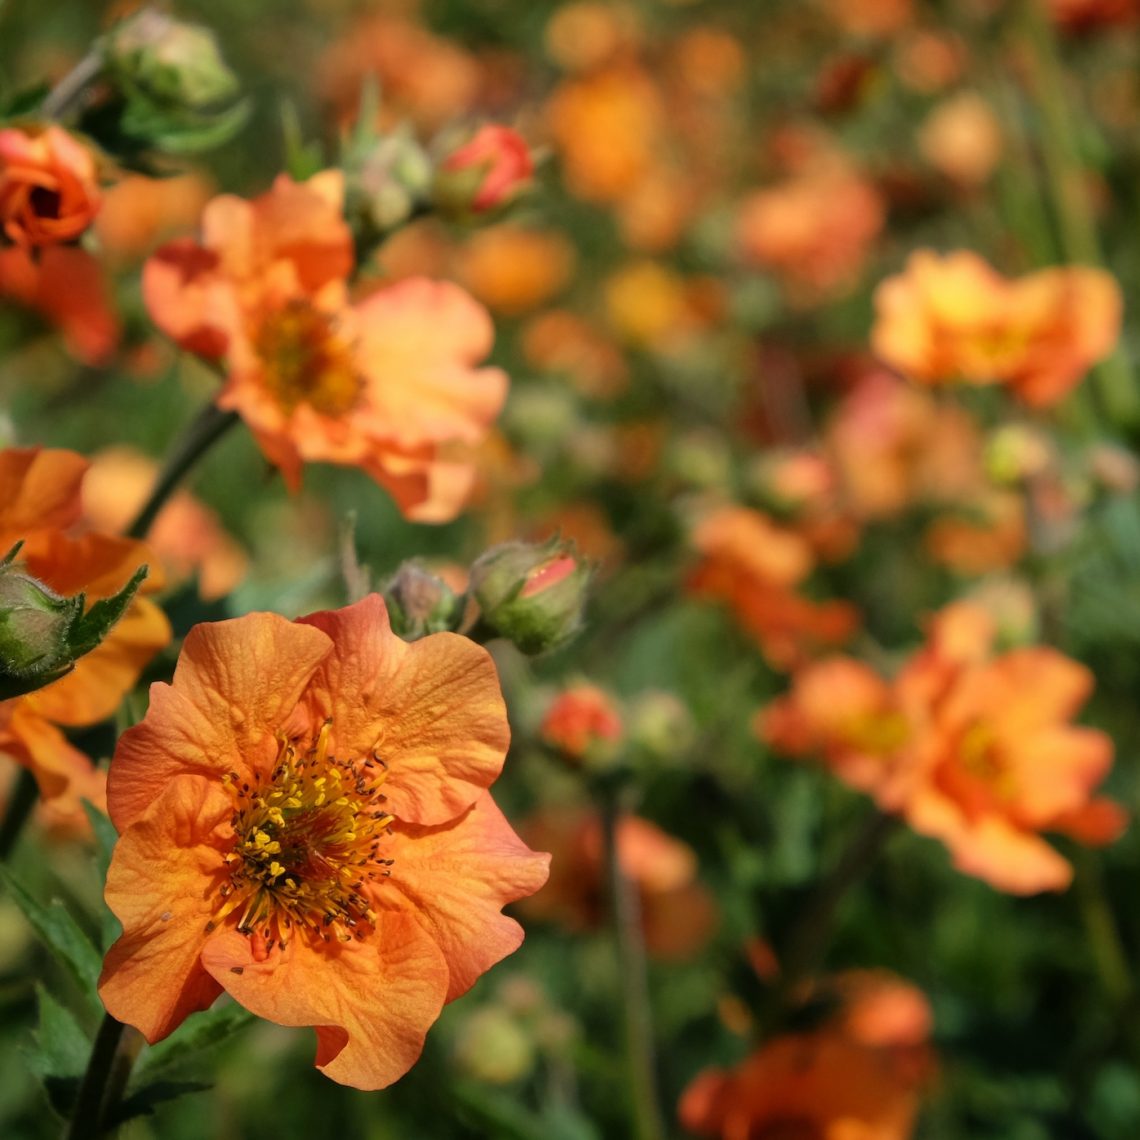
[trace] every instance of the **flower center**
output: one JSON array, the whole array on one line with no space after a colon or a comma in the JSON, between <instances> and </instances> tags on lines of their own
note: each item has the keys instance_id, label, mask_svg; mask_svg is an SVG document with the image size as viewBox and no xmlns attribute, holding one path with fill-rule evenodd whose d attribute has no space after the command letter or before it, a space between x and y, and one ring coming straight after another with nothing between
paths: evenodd
<instances>
[{"instance_id":1,"label":"flower center","mask_svg":"<svg viewBox=\"0 0 1140 1140\"><path fill-rule=\"evenodd\" d=\"M265 317L254 336L254 346L265 367L263 380L285 412L292 412L299 403L306 403L319 413L335 417L347 412L357 403L363 383L355 367L351 347L338 333L336 317L315 308L304 298L295 298Z\"/></svg>"},{"instance_id":2,"label":"flower center","mask_svg":"<svg viewBox=\"0 0 1140 1140\"><path fill-rule=\"evenodd\" d=\"M277 761L268 776L256 771L248 782L232 772L226 779L234 799L234 848L223 858L230 876L220 889L221 905L206 929L214 930L223 918L242 907L237 931L253 936L265 953L297 932L311 941L367 937L375 920L366 884L388 875L392 860L380 857L379 849L394 819L382 806L386 797L379 791L387 775L386 764L376 756L360 761L338 759L328 753L329 721L322 728L314 748L299 753L294 741L280 739Z\"/></svg>"}]
</instances>

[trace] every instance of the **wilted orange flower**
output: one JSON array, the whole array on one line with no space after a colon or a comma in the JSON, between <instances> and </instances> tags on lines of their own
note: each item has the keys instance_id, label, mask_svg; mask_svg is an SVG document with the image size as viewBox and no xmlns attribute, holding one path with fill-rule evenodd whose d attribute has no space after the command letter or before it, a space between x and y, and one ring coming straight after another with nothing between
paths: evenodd
<instances>
[{"instance_id":1,"label":"wilted orange flower","mask_svg":"<svg viewBox=\"0 0 1140 1140\"><path fill-rule=\"evenodd\" d=\"M523 846L486 791L501 769L510 733L493 663L485 650L458 636L438 633L408 645L392 634L382 600L372 595L354 606L290 622L265 612L194 628L186 638L172 684L153 685L148 716L121 737L109 774L108 810L121 835L108 876L106 898L125 930L107 956L99 991L109 1011L157 1042L224 991L254 1013L281 1024L317 1028L317 1064L330 1078L362 1088L382 1088L409 1070L443 1004L463 994L486 969L520 945L523 930L499 909L545 882L548 858Z\"/></svg>"},{"instance_id":2,"label":"wilted orange flower","mask_svg":"<svg viewBox=\"0 0 1140 1140\"><path fill-rule=\"evenodd\" d=\"M757 1137L792 1140L905 1140L911 1135L923 1086L930 1077L933 1061L928 1041L931 1028L930 1004L917 988L883 971L851 971L813 986L806 999L833 1010L825 1022L811 1031L781 1035L768 1042L733 1070L707 1070L687 1087L678 1109L682 1125L699 1135L731 1140L750 1140Z\"/></svg>"},{"instance_id":3,"label":"wilted orange flower","mask_svg":"<svg viewBox=\"0 0 1140 1140\"><path fill-rule=\"evenodd\" d=\"M270 191L251 202L227 195L212 200L203 216L203 241L179 240L162 247L144 268L144 294L154 320L185 349L221 362L228 376L216 403L243 415L268 458L280 468L291 488L299 486L302 462L315 460L359 466L389 491L407 517L436 523L456 516L474 480L473 464L463 451L481 440L504 401L508 379L500 369L475 367L490 349L494 331L488 314L457 285L412 277L349 304L345 279L353 263L352 237L342 216L343 180L339 172L325 172L301 184L281 175Z\"/></svg>"},{"instance_id":4,"label":"wilted orange flower","mask_svg":"<svg viewBox=\"0 0 1140 1140\"><path fill-rule=\"evenodd\" d=\"M90 225L99 207L99 193L95 161L91 151L60 127L50 125L40 130L28 130L12 127L0 130L0 226L11 241L26 247L41 247L75 240Z\"/></svg>"},{"instance_id":5,"label":"wilted orange flower","mask_svg":"<svg viewBox=\"0 0 1140 1140\"><path fill-rule=\"evenodd\" d=\"M790 668L821 646L841 644L853 634L858 618L852 606L839 601L814 602L796 593L796 587L810 574L814 561L810 546L804 538L778 526L761 513L741 507L725 506L711 512L696 526L691 540L702 558L688 580L688 589L699 596L711 596L725 600L745 629L756 639L769 663L778 668Z\"/></svg>"},{"instance_id":6,"label":"wilted orange flower","mask_svg":"<svg viewBox=\"0 0 1140 1140\"><path fill-rule=\"evenodd\" d=\"M0 248L0 296L37 314L57 328L68 352L79 362L94 365L107 364L119 342L121 327L103 271L97 260L84 249L71 246L55 246L40 250L35 257L22 247Z\"/></svg>"},{"instance_id":7,"label":"wilted orange flower","mask_svg":"<svg viewBox=\"0 0 1140 1140\"><path fill-rule=\"evenodd\" d=\"M1105 733L1068 723L1092 689L1092 675L1083 666L1046 647L1032 647L993 655L994 620L977 604L959 603L941 611L931 623L926 646L909 658L893 682L886 682L865 665L841 657L808 665L796 675L791 693L769 705L756 719L758 733L776 748L793 754L818 753L844 782L870 794L883 810L901 813L911 827L946 843L958 868L1010 893L1027 894L1068 887L1073 869L1038 833L1058 830L1091 845L1112 842L1122 831L1126 818L1117 804L1092 794L1112 765L1112 744Z\"/></svg>"},{"instance_id":8,"label":"wilted orange flower","mask_svg":"<svg viewBox=\"0 0 1140 1140\"><path fill-rule=\"evenodd\" d=\"M691 848L641 817L626 815L617 822L616 850L622 870L637 891L646 948L653 956L667 960L686 960L698 954L713 933L718 919L715 903L697 878L697 858ZM519 826L526 842L551 850L551 879L543 889L519 905L520 912L529 918L555 922L576 933L600 928L607 910L601 823L595 814L580 809L543 809Z\"/></svg>"},{"instance_id":9,"label":"wilted orange flower","mask_svg":"<svg viewBox=\"0 0 1140 1140\"><path fill-rule=\"evenodd\" d=\"M152 656L170 641L170 627L160 609L149 598L136 596L126 613L97 648L78 660L73 671L39 691L0 703L0 752L33 771L44 799L58 801L61 814L79 818L81 798L102 802L102 773L65 738L59 727L90 726L110 717ZM114 595L144 562L153 570L143 589L149 593L161 585L161 572L145 546L137 541L77 529L81 513L81 484L88 467L82 456L70 451L11 448L0 452L0 548L6 553L16 542L24 541L17 558L30 575L64 596L85 592L89 603Z\"/></svg>"},{"instance_id":10,"label":"wilted orange flower","mask_svg":"<svg viewBox=\"0 0 1140 1140\"><path fill-rule=\"evenodd\" d=\"M594 747L611 748L621 739L623 728L621 716L612 698L600 687L582 682L560 693L547 709L540 727L540 736L545 743L571 759L582 760Z\"/></svg>"},{"instance_id":11,"label":"wilted orange flower","mask_svg":"<svg viewBox=\"0 0 1140 1140\"><path fill-rule=\"evenodd\" d=\"M871 336L872 347L882 361L913 381L932 385L958 381L970 385L1005 384L1018 398L1033 406L1052 406L1078 384L1091 366L1111 353L1119 336L1122 302L1119 288L1112 276L1101 270L1081 267L1045 269L1013 280L1001 276L973 252L959 251L943 256L922 249L911 256L903 273L882 282L875 292L876 320Z\"/></svg>"}]
</instances>

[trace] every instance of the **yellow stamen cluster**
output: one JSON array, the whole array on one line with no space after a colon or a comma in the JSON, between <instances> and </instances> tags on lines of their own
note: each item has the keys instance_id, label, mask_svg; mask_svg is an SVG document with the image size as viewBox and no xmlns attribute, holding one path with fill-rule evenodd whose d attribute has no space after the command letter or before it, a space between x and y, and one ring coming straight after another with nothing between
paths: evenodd
<instances>
[{"instance_id":1,"label":"yellow stamen cluster","mask_svg":"<svg viewBox=\"0 0 1140 1140\"><path fill-rule=\"evenodd\" d=\"M379 791L387 775L386 764L376 755L362 760L342 760L328 753L330 722L325 723L314 746L303 753L292 740L280 739L277 761L269 773L254 772L248 781L234 772L225 779L236 802L233 816L234 846L223 858L230 875L220 888L220 906L206 929L213 929L241 907L237 931L264 939L266 951L295 935L327 941L366 937L375 921L366 884L388 875L392 860L380 857L380 848L394 818L382 808L385 796Z\"/></svg>"},{"instance_id":2,"label":"yellow stamen cluster","mask_svg":"<svg viewBox=\"0 0 1140 1140\"><path fill-rule=\"evenodd\" d=\"M319 413L338 417L349 411L358 401L363 384L354 362L351 347L338 332L335 316L315 308L306 299L296 298L265 316L254 334L254 346L264 365L264 381L284 411L291 412L299 403L306 403Z\"/></svg>"}]
</instances>

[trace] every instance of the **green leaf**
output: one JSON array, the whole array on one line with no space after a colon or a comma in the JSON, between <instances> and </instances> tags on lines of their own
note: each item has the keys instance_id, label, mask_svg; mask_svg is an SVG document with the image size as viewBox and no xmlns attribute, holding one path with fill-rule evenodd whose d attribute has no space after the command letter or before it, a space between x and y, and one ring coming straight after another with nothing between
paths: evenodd
<instances>
[{"instance_id":1,"label":"green leaf","mask_svg":"<svg viewBox=\"0 0 1140 1140\"><path fill-rule=\"evenodd\" d=\"M89 821L96 841L96 860L100 881L105 883L113 850L118 838L117 832L107 815L87 800L83 800L82 805ZM100 925L101 943L105 951L118 938L122 931L121 925L104 903L100 915Z\"/></svg>"},{"instance_id":2,"label":"green leaf","mask_svg":"<svg viewBox=\"0 0 1140 1140\"><path fill-rule=\"evenodd\" d=\"M42 1080L51 1107L64 1118L69 1117L90 1052L92 1042L71 1013L44 988L38 985L36 989L39 1017L34 1046L23 1050L30 1071Z\"/></svg>"},{"instance_id":3,"label":"green leaf","mask_svg":"<svg viewBox=\"0 0 1140 1140\"><path fill-rule=\"evenodd\" d=\"M150 1076L171 1071L190 1060L199 1058L204 1051L219 1044L254 1020L254 1015L242 1007L231 1002L197 1015L189 1019L172 1035L149 1049L139 1061L138 1072Z\"/></svg>"},{"instance_id":4,"label":"green leaf","mask_svg":"<svg viewBox=\"0 0 1140 1140\"><path fill-rule=\"evenodd\" d=\"M64 966L79 985L83 993L95 999L102 961L100 954L60 900L54 900L46 907L33 897L6 868L0 867L0 879L39 937L60 963Z\"/></svg>"},{"instance_id":5,"label":"green leaf","mask_svg":"<svg viewBox=\"0 0 1140 1140\"><path fill-rule=\"evenodd\" d=\"M210 1084L196 1081L182 1081L160 1080L145 1086L132 1094L120 1103L108 1119L107 1123L112 1128L137 1117L153 1114L157 1106L189 1093L206 1091L212 1087Z\"/></svg>"}]
</instances>

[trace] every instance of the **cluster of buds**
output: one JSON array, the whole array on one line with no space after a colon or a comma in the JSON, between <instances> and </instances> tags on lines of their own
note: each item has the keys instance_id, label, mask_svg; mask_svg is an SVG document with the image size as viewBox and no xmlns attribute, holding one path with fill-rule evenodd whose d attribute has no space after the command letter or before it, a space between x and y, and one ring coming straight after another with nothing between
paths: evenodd
<instances>
[{"instance_id":1,"label":"cluster of buds","mask_svg":"<svg viewBox=\"0 0 1140 1140\"><path fill-rule=\"evenodd\" d=\"M15 560L20 548L19 543L0 563L0 700L7 700L39 689L70 672L77 659L96 648L123 614L147 573L147 567L143 565L118 593L87 608L85 595L62 596L28 573Z\"/></svg>"},{"instance_id":2,"label":"cluster of buds","mask_svg":"<svg viewBox=\"0 0 1140 1140\"><path fill-rule=\"evenodd\" d=\"M444 580L415 560L403 563L383 591L394 631L409 641L434 633L449 630L466 633L479 640L502 637L530 656L560 647L580 629L591 569L569 544L555 538L541 544L511 542L490 548L471 566L467 593L459 596Z\"/></svg>"}]
</instances>

